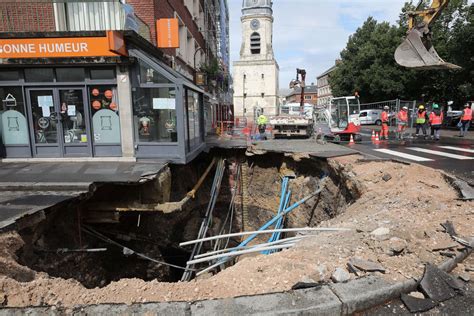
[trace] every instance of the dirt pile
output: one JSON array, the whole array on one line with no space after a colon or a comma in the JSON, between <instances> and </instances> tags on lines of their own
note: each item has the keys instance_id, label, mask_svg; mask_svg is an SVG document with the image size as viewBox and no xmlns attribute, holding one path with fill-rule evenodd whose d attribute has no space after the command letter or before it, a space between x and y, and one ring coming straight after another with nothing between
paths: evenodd
<instances>
[{"instance_id":1,"label":"dirt pile","mask_svg":"<svg viewBox=\"0 0 474 316\"><path fill-rule=\"evenodd\" d=\"M53 278L43 273L36 273L16 263L15 251L21 247L21 241L15 233L2 234L0 242L0 264L9 268L0 270L0 297L5 297L5 306L53 305L72 306L78 304L123 303L184 300L188 301L265 293L288 290L299 281L328 281L337 267L345 269L349 260L356 257L380 264L386 271L383 275L388 281L398 281L420 276L427 262L438 264L447 258L439 252L453 252L458 248L444 231L440 225L448 220L452 222L459 236L467 237L473 235L474 203L457 200L457 193L444 179L441 173L426 167L388 162L358 162L358 155L330 160L333 169L327 172L339 172L344 180L339 198L347 203L334 219L329 214L319 226L350 228L349 232L319 233L305 239L291 249L267 256L261 255L241 259L237 264L209 278L183 283L169 283L131 279L123 279L102 288L86 289L78 281ZM264 177L255 182L265 181L269 184L265 190L258 185L250 190L256 203L260 203L269 189L278 195L279 186L273 184L279 180L257 172L254 177ZM316 184L302 176L295 178L295 198L309 193ZM292 219L295 225L306 226L309 220L308 216L301 219ZM327 207L337 202L333 199L320 204ZM357 200L351 199L344 190L349 190L353 196L359 196ZM326 185L340 187L335 182Z\"/></svg>"}]
</instances>

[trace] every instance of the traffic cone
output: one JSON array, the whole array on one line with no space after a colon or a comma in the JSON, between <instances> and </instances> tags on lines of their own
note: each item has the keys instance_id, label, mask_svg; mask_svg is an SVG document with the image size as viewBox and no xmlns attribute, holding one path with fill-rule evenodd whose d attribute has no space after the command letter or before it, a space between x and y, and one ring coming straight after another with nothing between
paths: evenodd
<instances>
[{"instance_id":1,"label":"traffic cone","mask_svg":"<svg viewBox=\"0 0 474 316\"><path fill-rule=\"evenodd\" d=\"M379 138L379 133L375 133L375 143L379 143L380 139Z\"/></svg>"},{"instance_id":2,"label":"traffic cone","mask_svg":"<svg viewBox=\"0 0 474 316\"><path fill-rule=\"evenodd\" d=\"M352 134L350 134L350 138L349 145L355 144L354 139Z\"/></svg>"},{"instance_id":3,"label":"traffic cone","mask_svg":"<svg viewBox=\"0 0 474 316\"><path fill-rule=\"evenodd\" d=\"M375 139L375 130L372 130L372 134L371 139L373 142Z\"/></svg>"}]
</instances>

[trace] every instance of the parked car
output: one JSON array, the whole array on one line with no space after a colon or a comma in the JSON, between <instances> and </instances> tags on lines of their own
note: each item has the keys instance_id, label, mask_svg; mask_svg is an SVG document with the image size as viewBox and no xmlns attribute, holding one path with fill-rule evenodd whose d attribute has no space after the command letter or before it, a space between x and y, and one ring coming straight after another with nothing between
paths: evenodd
<instances>
[{"instance_id":1,"label":"parked car","mask_svg":"<svg viewBox=\"0 0 474 316\"><path fill-rule=\"evenodd\" d=\"M369 109L365 110L361 110L359 116L360 121L361 125L371 125L375 124L380 126L382 124L381 115L383 111L382 109ZM391 125L395 125L396 123L396 113L394 112L390 112L389 117Z\"/></svg>"}]
</instances>

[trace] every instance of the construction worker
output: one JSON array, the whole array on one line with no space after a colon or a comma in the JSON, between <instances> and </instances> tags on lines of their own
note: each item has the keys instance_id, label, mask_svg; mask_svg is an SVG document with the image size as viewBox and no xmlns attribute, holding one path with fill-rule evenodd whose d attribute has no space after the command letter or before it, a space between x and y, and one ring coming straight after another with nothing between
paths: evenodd
<instances>
[{"instance_id":1,"label":"construction worker","mask_svg":"<svg viewBox=\"0 0 474 316\"><path fill-rule=\"evenodd\" d=\"M264 139L265 140L267 139L265 134L266 126L268 122L268 120L266 116L262 114L258 117L257 121L258 129L260 135L260 139Z\"/></svg>"},{"instance_id":2,"label":"construction worker","mask_svg":"<svg viewBox=\"0 0 474 316\"><path fill-rule=\"evenodd\" d=\"M419 135L420 128L422 129L425 139L427 138L426 123L428 120L427 113L425 109L424 105L420 105L418 109L416 121L416 136L417 138L420 134Z\"/></svg>"},{"instance_id":3,"label":"construction worker","mask_svg":"<svg viewBox=\"0 0 474 316\"><path fill-rule=\"evenodd\" d=\"M399 139L403 139L404 133L408 125L408 108L409 107L405 106L398 112L397 116L398 122L398 126L397 130L398 136Z\"/></svg>"},{"instance_id":4,"label":"construction worker","mask_svg":"<svg viewBox=\"0 0 474 316\"><path fill-rule=\"evenodd\" d=\"M460 129L460 133L459 137L464 137L469 129L472 118L472 102L465 104L462 116L461 117L459 125Z\"/></svg>"},{"instance_id":5,"label":"construction worker","mask_svg":"<svg viewBox=\"0 0 474 316\"><path fill-rule=\"evenodd\" d=\"M429 116L429 120L431 132L431 137L432 139L436 139L438 141L440 138L440 131L442 124L444 116L442 110L440 109L438 104L434 103L432 106L432 111Z\"/></svg>"},{"instance_id":6,"label":"construction worker","mask_svg":"<svg viewBox=\"0 0 474 316\"><path fill-rule=\"evenodd\" d=\"M388 106L384 106L384 109L381 115L381 120L382 122L380 139L383 140L383 139L388 140L389 126L389 116L388 112L389 108Z\"/></svg>"}]
</instances>

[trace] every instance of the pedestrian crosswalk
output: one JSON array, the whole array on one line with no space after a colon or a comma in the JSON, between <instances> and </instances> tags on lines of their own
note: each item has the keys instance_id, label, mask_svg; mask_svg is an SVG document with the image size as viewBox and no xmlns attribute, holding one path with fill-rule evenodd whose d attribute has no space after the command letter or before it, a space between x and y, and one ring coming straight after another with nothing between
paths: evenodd
<instances>
[{"instance_id":1,"label":"pedestrian crosswalk","mask_svg":"<svg viewBox=\"0 0 474 316\"><path fill-rule=\"evenodd\" d=\"M375 152L408 160L418 162L430 162L435 161L441 159L451 159L465 161L470 160L474 160L474 155L469 154L474 154L474 150L467 148L451 146L438 146L430 149L418 147L399 147L387 149L388 148L382 148L374 149Z\"/></svg>"}]
</instances>

